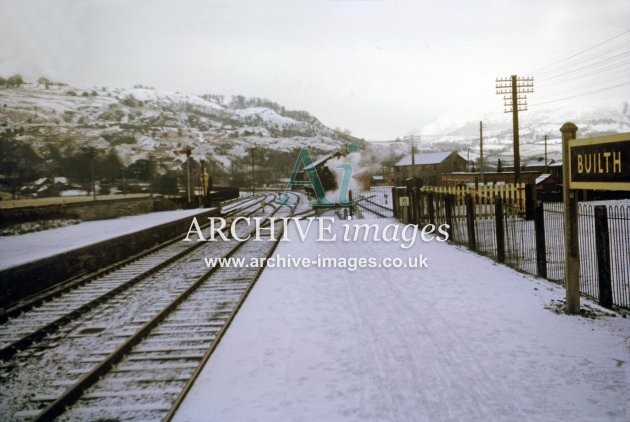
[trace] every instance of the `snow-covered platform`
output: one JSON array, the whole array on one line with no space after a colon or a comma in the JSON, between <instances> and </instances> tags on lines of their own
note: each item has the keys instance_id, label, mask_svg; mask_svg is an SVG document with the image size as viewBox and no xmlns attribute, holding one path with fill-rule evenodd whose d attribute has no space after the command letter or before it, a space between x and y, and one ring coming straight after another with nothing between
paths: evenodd
<instances>
[{"instance_id":1,"label":"snow-covered platform","mask_svg":"<svg viewBox=\"0 0 630 422\"><path fill-rule=\"evenodd\" d=\"M166 223L199 214L204 210L198 209L187 210L165 211L146 214L122 217L113 219L83 222L78 224L42 231L12 236L0 236L0 270L57 255L72 250L97 243L120 236L137 232L161 225Z\"/></svg>"},{"instance_id":2,"label":"snow-covered platform","mask_svg":"<svg viewBox=\"0 0 630 422\"><path fill-rule=\"evenodd\" d=\"M321 420L348 421L567 420L629 420L630 364L627 343L630 333L630 320L604 315L596 305L583 301L600 314L595 319L554 313L554 304L564 299L564 290L558 285L520 273L458 247L436 241L420 242L405 250L396 242L345 242L339 239L342 234L341 222L334 223L338 241L318 242L312 229L304 243L298 239L294 226L290 232L292 241L282 243L275 252L277 256L315 259L325 257L348 258L400 258L404 260L422 255L428 268L365 268L354 271L343 268L267 268L262 275L176 415L176 421L261 421L270 420L317 421Z\"/></svg>"},{"instance_id":3,"label":"snow-covered platform","mask_svg":"<svg viewBox=\"0 0 630 422\"><path fill-rule=\"evenodd\" d=\"M92 272L139 253L155 245L180 235L184 236L189 227L193 214L202 219L218 213L218 208L160 212L124 217L115 219L86 222L71 226L15 236L0 237L0 308L8 306L75 276Z\"/></svg>"}]
</instances>

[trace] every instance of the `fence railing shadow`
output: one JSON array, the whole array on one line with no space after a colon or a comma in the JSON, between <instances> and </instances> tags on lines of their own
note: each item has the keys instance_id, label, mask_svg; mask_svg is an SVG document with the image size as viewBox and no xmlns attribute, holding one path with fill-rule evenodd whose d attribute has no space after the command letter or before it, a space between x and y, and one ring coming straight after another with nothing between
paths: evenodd
<instances>
[{"instance_id":1,"label":"fence railing shadow","mask_svg":"<svg viewBox=\"0 0 630 422\"><path fill-rule=\"evenodd\" d=\"M533 274L564 285L564 248L563 204L535 202L532 210L526 210L524 187L516 186L475 192L465 188L458 191L441 188L396 187L392 189L394 216L407 223L420 225L433 224L449 224L449 240L454 243L464 245L471 250L527 273ZM580 290L584 295L600 301L604 306L614 305L630 310L630 205L596 205L580 202L579 209ZM606 265L608 268L610 294L605 291ZM608 263L602 262L602 251L607 248ZM402 197L409 198L404 200L409 206L400 206Z\"/></svg>"}]
</instances>

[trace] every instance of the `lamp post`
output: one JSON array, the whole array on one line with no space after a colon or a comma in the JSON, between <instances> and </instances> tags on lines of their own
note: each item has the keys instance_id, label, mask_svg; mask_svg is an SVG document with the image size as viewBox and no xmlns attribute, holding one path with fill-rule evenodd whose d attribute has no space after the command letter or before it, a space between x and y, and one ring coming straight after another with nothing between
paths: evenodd
<instances>
[{"instance_id":1,"label":"lamp post","mask_svg":"<svg viewBox=\"0 0 630 422\"><path fill-rule=\"evenodd\" d=\"M126 179L125 172L125 168L124 165L121 169L122 175L122 191L123 195L126 195Z\"/></svg>"},{"instance_id":2,"label":"lamp post","mask_svg":"<svg viewBox=\"0 0 630 422\"><path fill-rule=\"evenodd\" d=\"M191 200L191 185L190 168L191 148L187 147L186 148L179 150L172 151L176 154L186 154L187 158L186 162L187 178L186 187L187 185L187 202L190 206Z\"/></svg>"},{"instance_id":3,"label":"lamp post","mask_svg":"<svg viewBox=\"0 0 630 422\"><path fill-rule=\"evenodd\" d=\"M148 177L150 193L150 197L153 198L153 193L154 195L153 188L153 160L153 156L150 152L148 155Z\"/></svg>"},{"instance_id":4,"label":"lamp post","mask_svg":"<svg viewBox=\"0 0 630 422\"><path fill-rule=\"evenodd\" d=\"M187 166L187 201L190 206L191 203L191 184L190 163L190 156L191 152L189 148L186 153L187 155L186 168Z\"/></svg>"},{"instance_id":5,"label":"lamp post","mask_svg":"<svg viewBox=\"0 0 630 422\"><path fill-rule=\"evenodd\" d=\"M252 196L256 195L255 194L255 147L252 147L251 151L252 161Z\"/></svg>"},{"instance_id":6,"label":"lamp post","mask_svg":"<svg viewBox=\"0 0 630 422\"><path fill-rule=\"evenodd\" d=\"M95 174L94 157L95 153L94 148L90 148L90 163L91 183L93 196L93 200L96 201L96 193Z\"/></svg>"}]
</instances>

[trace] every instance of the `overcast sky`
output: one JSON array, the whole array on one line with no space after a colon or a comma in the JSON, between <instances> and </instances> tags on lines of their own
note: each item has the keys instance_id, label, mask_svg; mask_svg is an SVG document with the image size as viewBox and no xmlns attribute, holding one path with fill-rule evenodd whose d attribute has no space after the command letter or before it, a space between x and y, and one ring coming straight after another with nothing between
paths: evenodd
<instances>
[{"instance_id":1,"label":"overcast sky","mask_svg":"<svg viewBox=\"0 0 630 422\"><path fill-rule=\"evenodd\" d=\"M424 125L446 113L495 111L503 108L502 99L495 94L495 78L514 74L536 77L535 93L529 96L530 104L562 104L562 98L578 95L575 101L603 100L630 100L630 0L551 0L429 1L283 0L167 1L149 0L49 1L7 0L0 9L0 75L6 77L19 71L28 81L42 76L82 87L102 86L125 87L142 84L169 91L265 97L290 108L308 110L328 126L349 129L354 135L368 139L388 139L418 131Z\"/></svg>"}]
</instances>

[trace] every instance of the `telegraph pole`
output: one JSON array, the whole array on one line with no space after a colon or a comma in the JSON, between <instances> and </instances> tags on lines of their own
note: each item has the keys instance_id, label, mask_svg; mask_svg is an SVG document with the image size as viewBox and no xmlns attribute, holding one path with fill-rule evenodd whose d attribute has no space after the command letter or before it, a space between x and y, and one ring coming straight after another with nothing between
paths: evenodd
<instances>
[{"instance_id":1,"label":"telegraph pole","mask_svg":"<svg viewBox=\"0 0 630 422\"><path fill-rule=\"evenodd\" d=\"M467 151L467 172L471 173L470 164L470 148L468 148Z\"/></svg>"},{"instance_id":2,"label":"telegraph pole","mask_svg":"<svg viewBox=\"0 0 630 422\"><path fill-rule=\"evenodd\" d=\"M545 133L544 138L544 154L545 170L547 173L548 169L548 164L547 145L547 139L548 137Z\"/></svg>"},{"instance_id":3,"label":"telegraph pole","mask_svg":"<svg viewBox=\"0 0 630 422\"><path fill-rule=\"evenodd\" d=\"M415 147L413 142L414 138L413 135L410 135L410 139L411 157L411 178L415 178Z\"/></svg>"},{"instance_id":4,"label":"telegraph pole","mask_svg":"<svg viewBox=\"0 0 630 422\"><path fill-rule=\"evenodd\" d=\"M479 122L480 140L480 180L483 185L484 183L484 165L483 144L483 125L482 121Z\"/></svg>"},{"instance_id":5,"label":"telegraph pole","mask_svg":"<svg viewBox=\"0 0 630 422\"><path fill-rule=\"evenodd\" d=\"M527 111L527 93L533 93L534 80L533 77L517 77L517 75L513 75L509 78L496 78L496 94L503 95L505 110L506 113L512 112L513 118L513 141L514 167L515 183L519 183L521 178L520 171L519 134L518 111Z\"/></svg>"}]
</instances>

